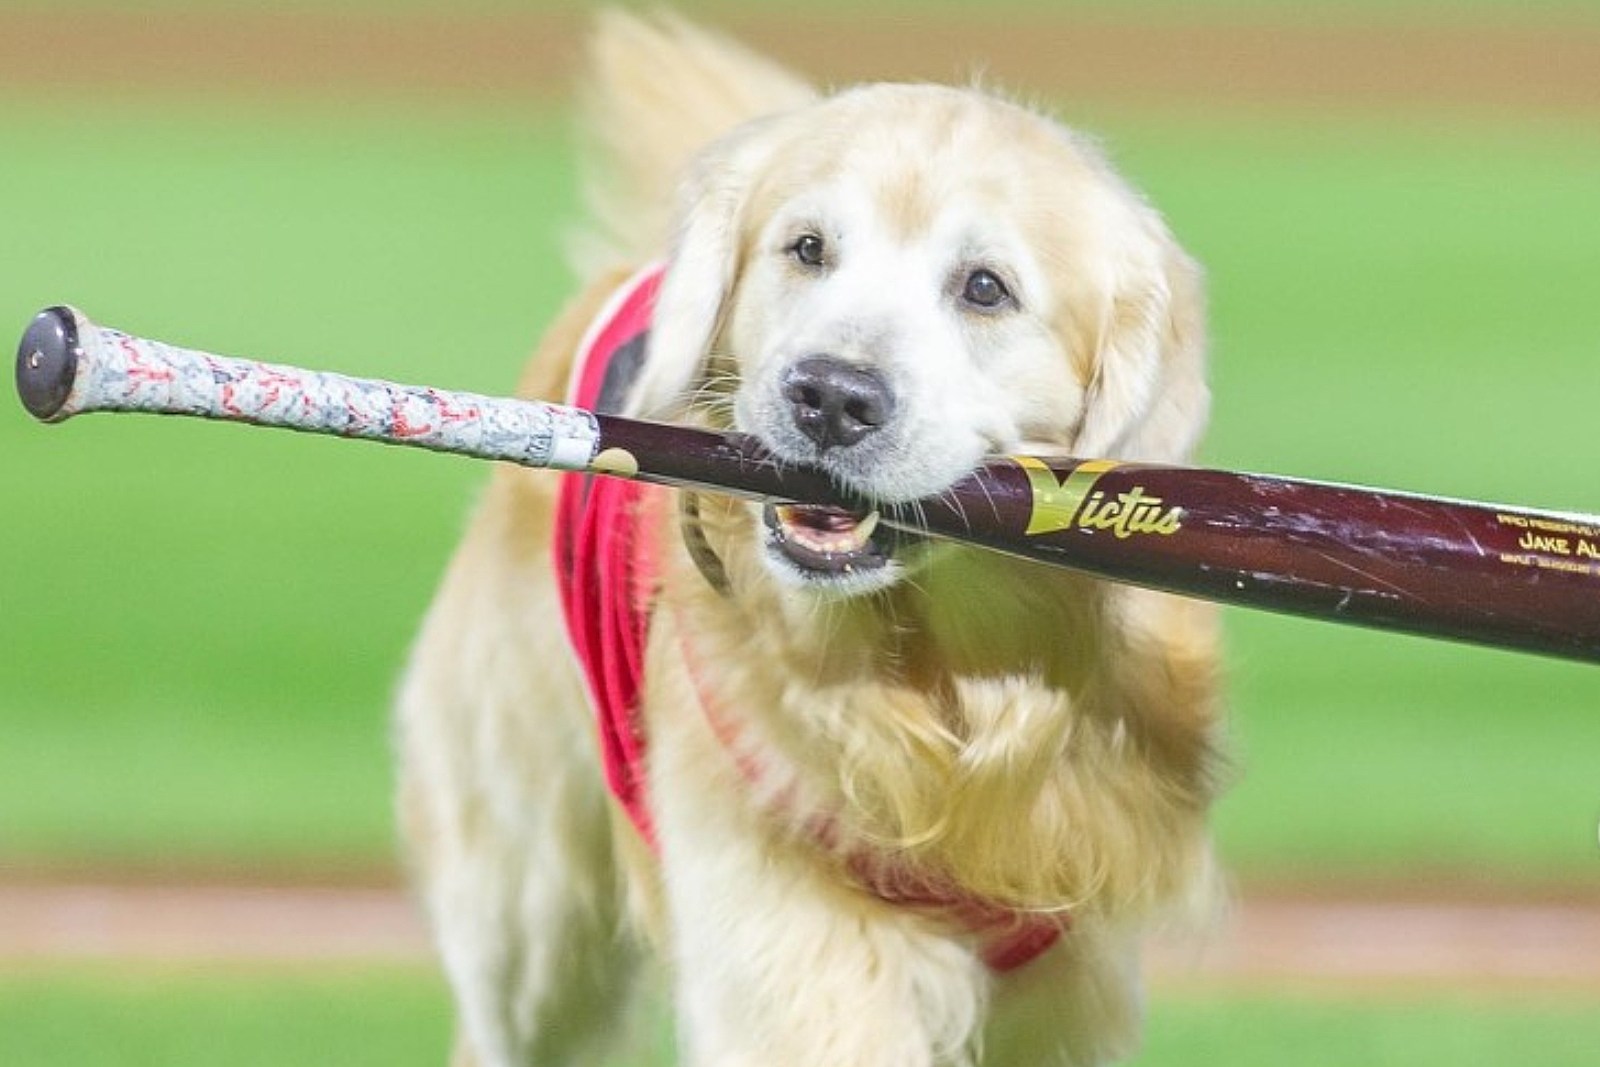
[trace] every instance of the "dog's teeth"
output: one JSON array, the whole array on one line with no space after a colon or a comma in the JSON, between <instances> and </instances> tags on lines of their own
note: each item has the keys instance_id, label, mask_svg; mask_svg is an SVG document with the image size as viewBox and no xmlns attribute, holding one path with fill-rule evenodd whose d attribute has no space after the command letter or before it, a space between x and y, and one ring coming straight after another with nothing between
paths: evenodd
<instances>
[{"instance_id":1,"label":"dog's teeth","mask_svg":"<svg viewBox=\"0 0 1600 1067\"><path fill-rule=\"evenodd\" d=\"M858 523L855 529L855 537L863 547L870 539L880 521L880 512L873 511Z\"/></svg>"},{"instance_id":2,"label":"dog's teeth","mask_svg":"<svg viewBox=\"0 0 1600 1067\"><path fill-rule=\"evenodd\" d=\"M859 520L852 520L843 512L835 512L825 524L807 522L808 513L801 508L787 505L776 505L773 511L784 538L793 544L813 552L829 555L853 555L867 548L880 520L880 515L875 510Z\"/></svg>"}]
</instances>

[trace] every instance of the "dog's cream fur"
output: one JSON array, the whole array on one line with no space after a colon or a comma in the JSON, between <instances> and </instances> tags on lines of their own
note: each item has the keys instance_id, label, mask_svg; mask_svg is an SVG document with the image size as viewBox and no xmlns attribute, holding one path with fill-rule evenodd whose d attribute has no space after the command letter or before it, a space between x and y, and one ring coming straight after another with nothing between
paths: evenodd
<instances>
[{"instance_id":1,"label":"dog's cream fur","mask_svg":"<svg viewBox=\"0 0 1600 1067\"><path fill-rule=\"evenodd\" d=\"M1214 616L1203 607L972 549L918 544L873 573L815 582L771 552L757 508L710 495L699 498L701 527L729 575L727 595L710 587L685 551L674 513L659 522L665 561L646 670L650 798L659 856L612 810L597 764L593 722L563 634L548 558L555 476L498 470L427 618L399 701L402 826L459 1008L458 1063L488 1066L591 1063L616 1030L645 944L668 959L684 1062L722 1067L1090 1064L1129 1055L1138 1033L1137 939L1157 918L1206 896L1213 878L1204 817L1215 790ZM646 376L631 399L633 412L750 431L790 458L819 460L869 496L895 501L941 490L987 452L1040 449L1184 463L1202 431L1207 409L1199 274L1157 215L1084 139L1032 111L973 89L882 85L824 97L769 62L675 20L607 15L596 32L589 123L601 168L590 183L595 219L582 250L589 286L551 331L519 388L526 396L559 397L579 335L616 284L638 263L669 253ZM826 811L845 851L871 851L974 896L1071 916L1071 929L1049 953L1013 974L991 974L959 924L874 898L798 822ZM791 425L778 384L795 360L822 351L873 369L894 387L896 412L871 446L813 453ZM735 724L768 773L758 796L706 719L708 701ZM961 280L977 264L1001 276L1013 300L994 312L962 304ZM823 236L831 259L821 270L795 266L794 236Z\"/></svg>"}]
</instances>

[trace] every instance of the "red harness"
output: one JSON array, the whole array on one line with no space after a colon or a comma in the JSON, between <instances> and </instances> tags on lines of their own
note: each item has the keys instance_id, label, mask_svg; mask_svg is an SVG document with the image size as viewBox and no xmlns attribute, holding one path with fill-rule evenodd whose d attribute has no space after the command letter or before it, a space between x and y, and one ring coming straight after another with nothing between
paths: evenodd
<instances>
[{"instance_id":1,"label":"red harness","mask_svg":"<svg viewBox=\"0 0 1600 1067\"><path fill-rule=\"evenodd\" d=\"M598 724L605 777L611 791L645 841L654 843L654 827L647 804L644 759L647 744L640 711L645 649L660 567L657 547L647 532L647 518L663 503L665 490L624 479L562 474L552 551L568 636L580 664ZM885 853L858 849L844 853L844 863L865 889L886 902L945 913L979 938L982 956L993 970L1003 972L1019 968L1050 949L1067 925L1066 915L1035 914L964 894ZM567 402L593 411L617 411L641 364L662 268L658 265L635 276L611 298L581 342ZM696 677L702 707L716 733L730 750L739 751L737 718L722 709ZM811 822L818 845L838 854L836 825L822 815ZM753 782L763 776L759 761L740 756L739 767ZM687 640L685 650L694 674L694 660Z\"/></svg>"},{"instance_id":2,"label":"red harness","mask_svg":"<svg viewBox=\"0 0 1600 1067\"><path fill-rule=\"evenodd\" d=\"M568 636L582 669L599 726L603 767L610 790L647 842L655 840L645 796L644 765L645 740L639 711L645 649L658 569L654 543L644 532L643 518L662 489L625 479L566 474L561 477L553 545L556 571ZM594 411L617 411L641 361L663 268L658 266L636 275L610 299L581 341L567 402Z\"/></svg>"}]
</instances>

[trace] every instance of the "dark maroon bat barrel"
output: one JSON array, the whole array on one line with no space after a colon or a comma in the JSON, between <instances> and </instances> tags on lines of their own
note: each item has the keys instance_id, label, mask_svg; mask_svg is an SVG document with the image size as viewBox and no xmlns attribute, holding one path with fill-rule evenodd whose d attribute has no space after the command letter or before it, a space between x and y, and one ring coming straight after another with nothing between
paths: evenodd
<instances>
[{"instance_id":1,"label":"dark maroon bat barrel","mask_svg":"<svg viewBox=\"0 0 1600 1067\"><path fill-rule=\"evenodd\" d=\"M779 461L752 436L595 413L600 450L617 449L628 453L638 464L637 479L659 484L708 490L753 500L856 506L858 502L839 488L826 471Z\"/></svg>"},{"instance_id":2,"label":"dark maroon bat barrel","mask_svg":"<svg viewBox=\"0 0 1600 1067\"><path fill-rule=\"evenodd\" d=\"M1320 619L1600 663L1600 518L1471 503L1364 488L1214 470L1042 457L999 457L991 460L939 497L884 511L886 522L1089 574L1184 595ZM778 464L751 438L601 416L602 446L623 448L640 458L640 478L764 498L857 506L819 471Z\"/></svg>"},{"instance_id":3,"label":"dark maroon bat barrel","mask_svg":"<svg viewBox=\"0 0 1600 1067\"><path fill-rule=\"evenodd\" d=\"M1353 487L1211 470L1025 458L993 461L938 500L920 502L917 512L929 530L1020 556L1175 593L1326 620L1600 662L1600 518L1454 501Z\"/></svg>"}]
</instances>

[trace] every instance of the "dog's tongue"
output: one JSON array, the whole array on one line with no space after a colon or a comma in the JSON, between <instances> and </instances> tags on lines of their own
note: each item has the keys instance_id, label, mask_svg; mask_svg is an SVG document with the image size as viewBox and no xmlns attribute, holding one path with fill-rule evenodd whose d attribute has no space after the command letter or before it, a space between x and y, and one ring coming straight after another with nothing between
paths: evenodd
<instances>
[{"instance_id":1,"label":"dog's tongue","mask_svg":"<svg viewBox=\"0 0 1600 1067\"><path fill-rule=\"evenodd\" d=\"M878 514L857 515L838 507L825 507L820 504L788 504L778 507L778 521L789 530L817 534L822 537L847 537L864 545L878 525Z\"/></svg>"},{"instance_id":2,"label":"dog's tongue","mask_svg":"<svg viewBox=\"0 0 1600 1067\"><path fill-rule=\"evenodd\" d=\"M858 530L867 521L862 517L839 508L816 505L792 505L778 508L780 520L791 527L801 527L825 533L847 533ZM869 516L872 520L875 526L875 516Z\"/></svg>"}]
</instances>

